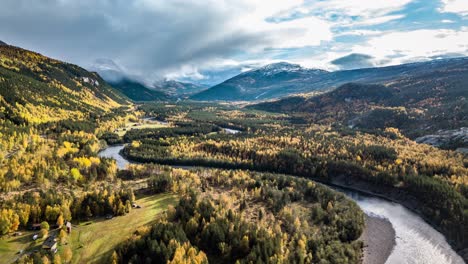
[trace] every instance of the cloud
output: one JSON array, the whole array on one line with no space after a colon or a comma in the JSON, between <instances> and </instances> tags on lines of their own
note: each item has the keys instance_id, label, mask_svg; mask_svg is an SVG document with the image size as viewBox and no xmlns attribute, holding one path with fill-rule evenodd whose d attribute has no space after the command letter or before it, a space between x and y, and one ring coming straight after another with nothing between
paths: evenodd
<instances>
[{"instance_id":1,"label":"cloud","mask_svg":"<svg viewBox=\"0 0 468 264\"><path fill-rule=\"evenodd\" d=\"M468 14L468 4L466 0L441 0L441 7L439 10L442 12L452 13L456 13L461 15L463 16L467 16Z\"/></svg>"},{"instance_id":2,"label":"cloud","mask_svg":"<svg viewBox=\"0 0 468 264\"><path fill-rule=\"evenodd\" d=\"M372 25L379 24L404 17L404 15L397 15L391 13L401 10L408 4L412 2L412 0L398 0L386 1L364 0L330 0L326 1L315 0L311 1L308 1L302 5L282 12L276 15L276 19L292 19L296 17L308 16L312 15L335 23L336 26L345 26Z\"/></svg>"},{"instance_id":3,"label":"cloud","mask_svg":"<svg viewBox=\"0 0 468 264\"><path fill-rule=\"evenodd\" d=\"M443 57L445 54L452 53L468 55L468 27L464 27L459 30L445 29L431 30L425 29L401 32L391 32L378 36L372 37L367 40L365 44L353 46L352 51L355 53L365 53L379 60L384 60L389 59L388 64L396 64L419 60L424 60L436 57Z\"/></svg>"},{"instance_id":4,"label":"cloud","mask_svg":"<svg viewBox=\"0 0 468 264\"><path fill-rule=\"evenodd\" d=\"M377 30L351 30L335 34L334 37L351 36L371 36L380 35L384 32Z\"/></svg>"},{"instance_id":5,"label":"cloud","mask_svg":"<svg viewBox=\"0 0 468 264\"><path fill-rule=\"evenodd\" d=\"M275 48L293 48L319 45L323 41L329 41L333 38L333 34L331 33L330 24L320 19L313 17L308 17L299 19L277 23L268 23L266 29L272 34L272 38ZM282 32L288 32L286 37Z\"/></svg>"},{"instance_id":6,"label":"cloud","mask_svg":"<svg viewBox=\"0 0 468 264\"><path fill-rule=\"evenodd\" d=\"M157 0L118 0L114 1L100 0L49 0L45 1L23 0L3 0L0 12L0 24L10 26L0 28L0 37L16 45L42 52L50 56L88 66L97 58L109 58L117 62L132 73L157 78L161 76L192 76L200 79L199 69L219 60L227 59L242 53L258 53L270 48L290 48L317 45L332 38L328 23L318 18L307 18L276 23L265 20L278 13L303 4L303 0L270 0L212 0L202 1L180 0L169 1Z\"/></svg>"},{"instance_id":7,"label":"cloud","mask_svg":"<svg viewBox=\"0 0 468 264\"><path fill-rule=\"evenodd\" d=\"M338 66L341 70L348 69L368 68L374 66L373 57L369 55L356 53L352 53L343 57L341 57L332 61L331 60L331 64Z\"/></svg>"},{"instance_id":8,"label":"cloud","mask_svg":"<svg viewBox=\"0 0 468 264\"><path fill-rule=\"evenodd\" d=\"M367 0L209 0L200 1L186 0L42 0L2 0L0 11L0 24L5 26L0 28L0 39L8 43L40 52L49 56L88 67L98 58L108 58L115 62L129 76L138 76L142 79L149 81L165 77L211 83L248 69L269 63L284 60L309 66L331 69L339 67L354 67L360 63L364 65L370 61L376 65L401 62L421 58L426 59L446 53L466 54L466 28L455 15L439 12L456 12L463 15L466 10L465 0L442 0L441 4L431 8L435 23L429 25L423 21L410 20L409 8L418 3L420 7L426 5L424 1L400 0L383 1ZM366 54L374 58L367 61L362 57L351 56L353 63L336 65L329 62L354 54ZM445 29L421 29L425 27Z\"/></svg>"}]
</instances>

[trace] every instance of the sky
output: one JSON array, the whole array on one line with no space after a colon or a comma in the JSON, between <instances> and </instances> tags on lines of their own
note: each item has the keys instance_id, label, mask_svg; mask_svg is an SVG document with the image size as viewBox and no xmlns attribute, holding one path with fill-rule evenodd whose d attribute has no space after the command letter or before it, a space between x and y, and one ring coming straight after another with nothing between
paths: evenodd
<instances>
[{"instance_id":1,"label":"sky","mask_svg":"<svg viewBox=\"0 0 468 264\"><path fill-rule=\"evenodd\" d=\"M0 40L90 69L102 66L99 62L112 61L122 71L129 75L144 79L148 82L164 78L180 80L213 85L241 72L270 63L281 61L300 64L305 67L335 70L382 66L449 57L468 56L468 0L138 0L0 0Z\"/></svg>"}]
</instances>

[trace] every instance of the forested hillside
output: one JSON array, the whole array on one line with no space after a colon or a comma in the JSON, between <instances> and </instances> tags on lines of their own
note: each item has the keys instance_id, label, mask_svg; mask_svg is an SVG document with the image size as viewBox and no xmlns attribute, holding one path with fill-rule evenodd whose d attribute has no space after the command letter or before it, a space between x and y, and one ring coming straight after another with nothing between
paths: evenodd
<instances>
[{"instance_id":1,"label":"forested hillside","mask_svg":"<svg viewBox=\"0 0 468 264\"><path fill-rule=\"evenodd\" d=\"M168 100L169 96L163 92L151 89L136 81L124 78L124 79L118 81L110 82L112 86L130 98L135 101L157 101Z\"/></svg>"},{"instance_id":2,"label":"forested hillside","mask_svg":"<svg viewBox=\"0 0 468 264\"><path fill-rule=\"evenodd\" d=\"M468 70L464 69L453 68L422 76L402 78L386 85L374 85L354 83L345 84L332 91L309 97L297 96L250 106L252 108L268 111L287 113L300 116L313 123L341 125L366 129L384 129L388 127L397 127L406 135L413 138L435 132L441 129L455 129L468 126Z\"/></svg>"},{"instance_id":3,"label":"forested hillside","mask_svg":"<svg viewBox=\"0 0 468 264\"><path fill-rule=\"evenodd\" d=\"M36 53L12 46L0 45L0 105L2 117L19 124L24 122L34 124L70 119L79 120L85 119L92 115L99 115L129 103L129 99L125 96L111 87L96 74L88 72L78 66L51 59Z\"/></svg>"}]
</instances>

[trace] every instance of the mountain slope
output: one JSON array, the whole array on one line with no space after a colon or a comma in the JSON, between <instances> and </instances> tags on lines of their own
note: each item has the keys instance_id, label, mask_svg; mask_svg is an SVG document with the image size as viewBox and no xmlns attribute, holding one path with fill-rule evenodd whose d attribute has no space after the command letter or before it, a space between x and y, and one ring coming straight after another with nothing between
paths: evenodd
<instances>
[{"instance_id":1,"label":"mountain slope","mask_svg":"<svg viewBox=\"0 0 468 264\"><path fill-rule=\"evenodd\" d=\"M160 91L156 91L148 87L141 82L136 80L136 78L129 76L113 61L109 59L97 59L94 63L90 68L90 70L99 73L100 76L116 89L123 93L131 99L135 101L151 101L166 100L168 99L168 95Z\"/></svg>"},{"instance_id":2,"label":"mountain slope","mask_svg":"<svg viewBox=\"0 0 468 264\"><path fill-rule=\"evenodd\" d=\"M399 128L410 137L430 134L442 129L455 129L468 126L468 60L459 60L449 67L440 67L436 70L413 77L406 76L385 85L377 84L378 85L350 83L343 85L332 91L308 98L299 96L286 98L271 102L260 103L249 107L261 110L277 112L299 113L311 121L320 123L331 124L339 123L353 127L359 127L367 129L383 129L389 127L395 127Z\"/></svg>"},{"instance_id":3,"label":"mountain slope","mask_svg":"<svg viewBox=\"0 0 468 264\"><path fill-rule=\"evenodd\" d=\"M135 101L152 101L165 100L169 99L169 96L163 92L151 89L136 81L131 80L126 78L120 80L115 82L110 82L109 81L110 85L124 94L128 97Z\"/></svg>"},{"instance_id":4,"label":"mountain slope","mask_svg":"<svg viewBox=\"0 0 468 264\"><path fill-rule=\"evenodd\" d=\"M16 122L41 123L73 118L83 119L92 114L97 114L107 112L113 109L129 103L129 99L125 96L111 87L96 73L91 73L77 66L49 58L37 53L12 46L0 45L0 106L2 116Z\"/></svg>"},{"instance_id":5,"label":"mountain slope","mask_svg":"<svg viewBox=\"0 0 468 264\"><path fill-rule=\"evenodd\" d=\"M154 89L165 93L173 97L177 98L182 97L186 97L193 94L200 92L207 89L207 87L205 86L195 84L186 82L182 82L173 80L167 80L167 79L155 83L155 87Z\"/></svg>"},{"instance_id":6,"label":"mountain slope","mask_svg":"<svg viewBox=\"0 0 468 264\"><path fill-rule=\"evenodd\" d=\"M234 101L247 100L247 101L271 98L277 97L288 93L288 91L294 91L303 88L306 80L318 80L323 75L327 73L326 71L313 69L307 69L295 64L282 62L268 65L257 69L245 72L230 79L209 89L194 95L190 99L199 100L219 100Z\"/></svg>"},{"instance_id":7,"label":"mountain slope","mask_svg":"<svg viewBox=\"0 0 468 264\"><path fill-rule=\"evenodd\" d=\"M406 78L412 78L434 72L467 67L468 58L457 58L399 65L395 66L383 67L331 72L303 68L297 65L282 63L270 65L251 71L243 73L209 89L205 91L192 96L192 99L199 100L219 100L236 101L243 100L250 101L283 97L293 94L332 89L349 82L369 83L376 83L385 84Z\"/></svg>"}]
</instances>

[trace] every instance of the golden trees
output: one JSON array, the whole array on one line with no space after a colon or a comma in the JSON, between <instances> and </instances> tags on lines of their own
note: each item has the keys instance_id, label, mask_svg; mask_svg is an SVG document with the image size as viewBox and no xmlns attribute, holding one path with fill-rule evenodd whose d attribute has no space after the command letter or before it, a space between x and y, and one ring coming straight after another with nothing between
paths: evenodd
<instances>
[{"instance_id":1,"label":"golden trees","mask_svg":"<svg viewBox=\"0 0 468 264\"><path fill-rule=\"evenodd\" d=\"M67 246L63 248L62 257L63 255L63 261L66 263L70 263L71 259L72 261L73 254L72 249L69 247L71 246Z\"/></svg>"},{"instance_id":2,"label":"golden trees","mask_svg":"<svg viewBox=\"0 0 468 264\"><path fill-rule=\"evenodd\" d=\"M18 228L20 224L19 216L12 210L10 209L2 209L0 212L0 234L6 234L9 232L16 231Z\"/></svg>"},{"instance_id":3,"label":"golden trees","mask_svg":"<svg viewBox=\"0 0 468 264\"><path fill-rule=\"evenodd\" d=\"M176 248L173 258L167 263L170 264L207 264L208 260L206 255L203 251L199 251L188 243L184 243L181 245L177 242L173 240L172 239L171 243L175 244Z\"/></svg>"}]
</instances>

